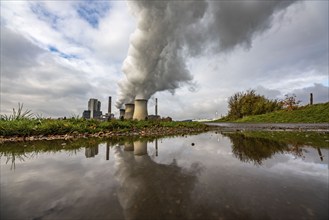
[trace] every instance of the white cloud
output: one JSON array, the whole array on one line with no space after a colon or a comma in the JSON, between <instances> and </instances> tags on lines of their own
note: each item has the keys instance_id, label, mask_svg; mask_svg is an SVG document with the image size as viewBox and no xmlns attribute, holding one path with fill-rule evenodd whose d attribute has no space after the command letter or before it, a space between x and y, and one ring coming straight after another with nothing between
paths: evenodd
<instances>
[{"instance_id":1,"label":"white cloud","mask_svg":"<svg viewBox=\"0 0 329 220\"><path fill-rule=\"evenodd\" d=\"M15 2L1 2L1 114L7 114L20 102L33 111L47 116L70 116L70 114L81 114L86 107L89 98L98 98L106 106L107 96L111 95L114 102L117 98L118 82L123 77L121 67L127 53L130 35L134 30L136 22L129 13L125 2L111 2L110 8L97 17L97 25L93 26L77 12L78 2L71 1L51 2L27 2L23 1ZM296 93L297 97L307 103L309 92L313 92L316 102L328 101L328 35L328 1L305 1L291 5L285 13L277 14L271 29L255 38L249 51L239 47L229 54L213 56L205 55L188 60L188 67L197 86L195 92L190 92L188 84L177 90L174 96L167 92L160 92L154 95L159 98L159 113L164 116L170 116L175 119L198 118L213 118L227 112L227 98L236 92L253 89L270 98L282 98L287 93ZM149 103L149 113L154 113L152 99Z\"/></svg>"},{"instance_id":2,"label":"white cloud","mask_svg":"<svg viewBox=\"0 0 329 220\"><path fill-rule=\"evenodd\" d=\"M86 108L88 99L94 97L103 101L107 100L107 96L111 95L115 98L117 87L116 83L121 76L121 63L127 52L129 35L134 28L134 22L123 2L113 3L110 12L100 19L98 28L94 28L77 14L75 2L17 2L3 2L1 12L3 24L1 28L1 44L5 46L1 48L1 59L2 63L1 74L1 113L9 114L12 108L16 106L18 102L24 103L26 107L37 113L47 116L67 116L79 114Z\"/></svg>"}]
</instances>

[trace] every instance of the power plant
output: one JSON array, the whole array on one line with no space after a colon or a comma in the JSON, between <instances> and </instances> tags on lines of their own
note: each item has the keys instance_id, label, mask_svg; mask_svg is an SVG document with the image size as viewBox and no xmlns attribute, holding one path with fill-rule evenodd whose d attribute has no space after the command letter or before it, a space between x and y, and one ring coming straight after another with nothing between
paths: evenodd
<instances>
[{"instance_id":1,"label":"power plant","mask_svg":"<svg viewBox=\"0 0 329 220\"><path fill-rule=\"evenodd\" d=\"M124 119L125 113L125 109L119 109L119 117L120 119Z\"/></svg>"},{"instance_id":2,"label":"power plant","mask_svg":"<svg viewBox=\"0 0 329 220\"><path fill-rule=\"evenodd\" d=\"M88 119L96 118L100 118L102 114L101 107L101 102L96 99L92 98L88 101L88 110L85 110L83 113L82 117Z\"/></svg>"},{"instance_id":3,"label":"power plant","mask_svg":"<svg viewBox=\"0 0 329 220\"><path fill-rule=\"evenodd\" d=\"M126 103L124 108L119 109L119 114L118 118L122 120L124 119L127 120L146 120L150 119L151 120L156 120L161 118L158 114L158 100L159 99L155 98L155 115L148 115L148 111L147 107L148 101L147 99L136 99L135 98L134 103ZM109 96L108 101L108 112L104 115L102 115L101 106L101 102L96 99L92 98L88 101L88 110L85 110L82 117L88 119L109 119L114 118L114 114L112 114L112 98L113 97Z\"/></svg>"},{"instance_id":4,"label":"power plant","mask_svg":"<svg viewBox=\"0 0 329 220\"><path fill-rule=\"evenodd\" d=\"M147 100L145 99L135 99L135 107L133 115L133 119L142 120L143 120L147 119L148 115L147 108Z\"/></svg>"},{"instance_id":5,"label":"power plant","mask_svg":"<svg viewBox=\"0 0 329 220\"><path fill-rule=\"evenodd\" d=\"M128 104L125 104L125 110L124 119L133 119L134 109L135 109L135 105L130 103L126 103Z\"/></svg>"}]
</instances>

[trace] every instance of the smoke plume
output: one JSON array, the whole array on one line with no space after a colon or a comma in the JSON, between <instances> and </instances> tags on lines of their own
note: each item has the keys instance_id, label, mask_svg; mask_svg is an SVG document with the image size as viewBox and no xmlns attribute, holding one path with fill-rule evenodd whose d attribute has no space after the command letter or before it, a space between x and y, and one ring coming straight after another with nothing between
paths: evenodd
<instances>
[{"instance_id":1,"label":"smoke plume","mask_svg":"<svg viewBox=\"0 0 329 220\"><path fill-rule=\"evenodd\" d=\"M119 84L119 99L115 105L119 108L125 103L131 102L136 98L142 98L149 99L155 92L167 90L174 94L175 90L184 84L192 83L193 78L186 66L185 60L189 57L194 57L205 53L210 54L228 52L239 46L249 49L251 47L253 38L271 27L274 14L286 8L294 2L285 0L279 1L209 1L205 0L189 1L182 1L166 0L162 1L154 0L137 0L127 2L131 12L137 18L137 27L130 39L130 45L127 56L123 64L123 71L126 77Z\"/></svg>"}]
</instances>

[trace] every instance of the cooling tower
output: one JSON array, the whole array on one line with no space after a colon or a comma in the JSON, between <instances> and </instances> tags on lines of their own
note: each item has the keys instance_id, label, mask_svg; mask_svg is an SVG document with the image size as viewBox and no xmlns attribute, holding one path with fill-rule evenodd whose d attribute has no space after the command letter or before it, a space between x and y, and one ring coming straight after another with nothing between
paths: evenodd
<instances>
[{"instance_id":1,"label":"cooling tower","mask_svg":"<svg viewBox=\"0 0 329 220\"><path fill-rule=\"evenodd\" d=\"M145 120L146 119L148 115L147 108L147 100L145 99L135 99L135 106L134 110L133 119L141 120Z\"/></svg>"},{"instance_id":2,"label":"cooling tower","mask_svg":"<svg viewBox=\"0 0 329 220\"><path fill-rule=\"evenodd\" d=\"M120 117L118 118L121 118L119 119L124 118L125 114L125 109L120 109Z\"/></svg>"},{"instance_id":3,"label":"cooling tower","mask_svg":"<svg viewBox=\"0 0 329 220\"><path fill-rule=\"evenodd\" d=\"M125 112L124 119L131 119L133 118L134 110L135 105L130 103L126 104L125 105Z\"/></svg>"},{"instance_id":4,"label":"cooling tower","mask_svg":"<svg viewBox=\"0 0 329 220\"><path fill-rule=\"evenodd\" d=\"M124 147L124 151L134 151L134 147L133 142L125 142Z\"/></svg>"},{"instance_id":5,"label":"cooling tower","mask_svg":"<svg viewBox=\"0 0 329 220\"><path fill-rule=\"evenodd\" d=\"M134 154L137 155L141 156L142 155L146 155L147 153L147 142L145 141L135 141L134 144Z\"/></svg>"}]
</instances>

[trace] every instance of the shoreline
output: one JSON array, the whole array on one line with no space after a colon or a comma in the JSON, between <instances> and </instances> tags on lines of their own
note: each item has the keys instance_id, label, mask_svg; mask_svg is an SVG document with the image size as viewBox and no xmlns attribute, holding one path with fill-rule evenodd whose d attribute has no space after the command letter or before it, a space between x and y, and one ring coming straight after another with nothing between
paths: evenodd
<instances>
[{"instance_id":1,"label":"shoreline","mask_svg":"<svg viewBox=\"0 0 329 220\"><path fill-rule=\"evenodd\" d=\"M154 127L146 128L138 130L132 130L126 131L128 130L108 131L102 131L95 133L82 133L74 132L66 134L42 135L20 136L0 136L0 144L7 142L22 142L52 140L69 140L83 138L100 138L123 137L158 137L176 135L182 135L206 132L212 130L218 130L213 127L209 126L192 128L183 127L179 128L161 127Z\"/></svg>"},{"instance_id":2,"label":"shoreline","mask_svg":"<svg viewBox=\"0 0 329 220\"><path fill-rule=\"evenodd\" d=\"M152 127L135 130L102 131L94 133L82 133L74 132L66 134L41 135L21 136L0 136L0 144L7 142L24 142L44 140L69 140L83 138L95 138L127 137L158 137L176 135L182 135L205 132L213 130L216 131L232 132L247 131L283 131L318 132L322 132L329 133L329 123L314 123L310 124L304 123L234 123L226 122L224 123L203 123L206 127Z\"/></svg>"}]
</instances>

